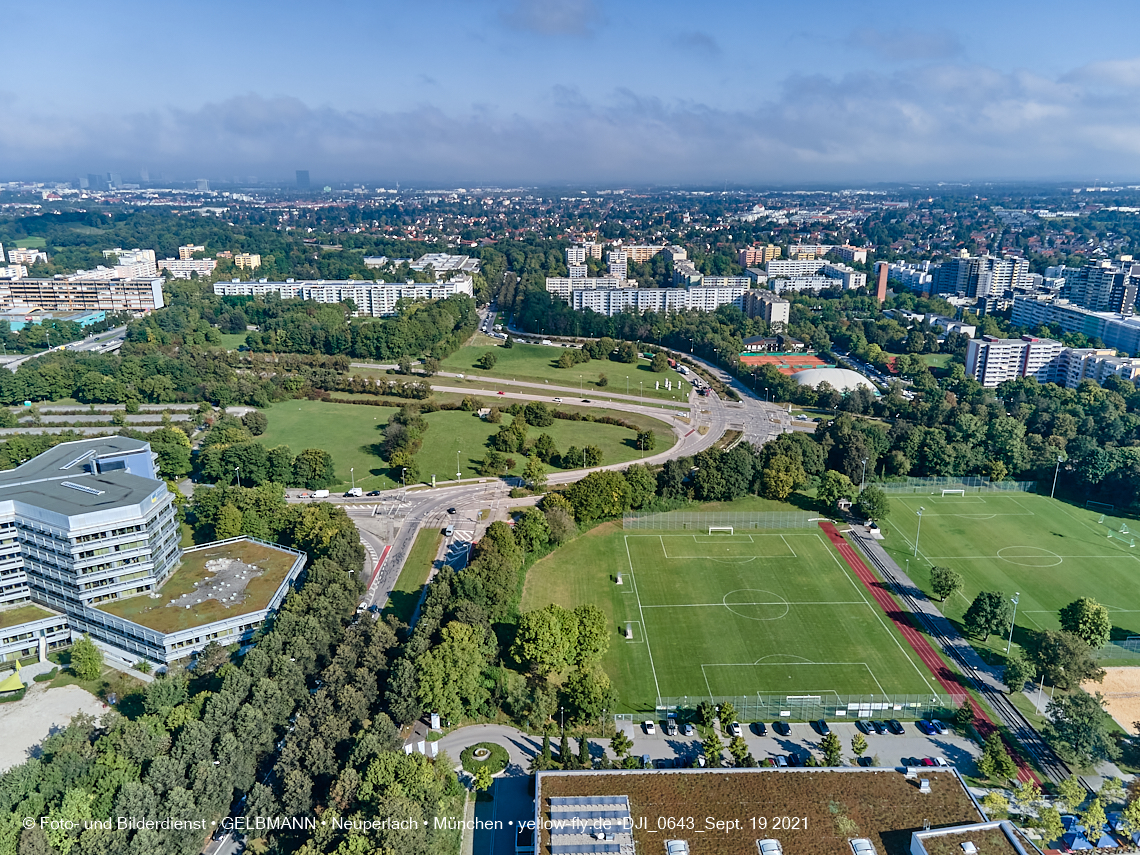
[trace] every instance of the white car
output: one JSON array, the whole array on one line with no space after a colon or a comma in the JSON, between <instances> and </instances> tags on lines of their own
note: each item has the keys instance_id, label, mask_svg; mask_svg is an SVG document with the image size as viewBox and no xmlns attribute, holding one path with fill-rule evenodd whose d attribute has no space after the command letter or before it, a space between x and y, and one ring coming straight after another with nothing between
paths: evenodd
<instances>
[{"instance_id":1,"label":"white car","mask_svg":"<svg viewBox=\"0 0 1140 855\"><path fill-rule=\"evenodd\" d=\"M654 721L644 721L644 730L647 735L656 735L656 727Z\"/></svg>"},{"instance_id":2,"label":"white car","mask_svg":"<svg viewBox=\"0 0 1140 855\"><path fill-rule=\"evenodd\" d=\"M665 840L666 850L666 855L690 855L690 850L687 841L683 840Z\"/></svg>"},{"instance_id":3,"label":"white car","mask_svg":"<svg viewBox=\"0 0 1140 855\"><path fill-rule=\"evenodd\" d=\"M736 737L742 736L742 730L741 725L737 722L732 722L729 727L729 731L731 736Z\"/></svg>"},{"instance_id":4,"label":"white car","mask_svg":"<svg viewBox=\"0 0 1140 855\"><path fill-rule=\"evenodd\" d=\"M876 855L876 851L871 840L864 838L858 838L854 839L850 839L849 842L853 855Z\"/></svg>"},{"instance_id":5,"label":"white car","mask_svg":"<svg viewBox=\"0 0 1140 855\"><path fill-rule=\"evenodd\" d=\"M556 397L552 399L554 403L562 403L562 399L560 397Z\"/></svg>"},{"instance_id":6,"label":"white car","mask_svg":"<svg viewBox=\"0 0 1140 855\"><path fill-rule=\"evenodd\" d=\"M778 840L769 838L757 841L758 848L760 855L783 855L782 848Z\"/></svg>"}]
</instances>

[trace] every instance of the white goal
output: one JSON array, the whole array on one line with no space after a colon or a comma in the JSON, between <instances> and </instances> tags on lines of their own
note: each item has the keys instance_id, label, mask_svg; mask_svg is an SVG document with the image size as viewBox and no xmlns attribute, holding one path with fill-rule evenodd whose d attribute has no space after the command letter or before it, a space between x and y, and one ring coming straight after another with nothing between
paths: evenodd
<instances>
[{"instance_id":1,"label":"white goal","mask_svg":"<svg viewBox=\"0 0 1140 855\"><path fill-rule=\"evenodd\" d=\"M965 489L943 489L941 492L942 497L945 497L949 495L960 495L964 497L965 493Z\"/></svg>"},{"instance_id":2,"label":"white goal","mask_svg":"<svg viewBox=\"0 0 1140 855\"><path fill-rule=\"evenodd\" d=\"M724 533L730 535L734 535L734 530L732 526L708 526L708 534L710 535Z\"/></svg>"}]
</instances>

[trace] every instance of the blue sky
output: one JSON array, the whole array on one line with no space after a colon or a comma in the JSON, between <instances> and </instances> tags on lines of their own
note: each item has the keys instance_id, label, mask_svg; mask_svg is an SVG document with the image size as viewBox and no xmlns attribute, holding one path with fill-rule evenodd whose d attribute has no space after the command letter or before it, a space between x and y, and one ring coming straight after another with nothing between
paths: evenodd
<instances>
[{"instance_id":1,"label":"blue sky","mask_svg":"<svg viewBox=\"0 0 1140 855\"><path fill-rule=\"evenodd\" d=\"M315 181L424 182L465 184L558 182L723 184L1015 179L1140 180L1140 50L1134 38L1140 11L1135 1L903 3L818 0L812 4L617 0L389 0L89 2L22 3L5 14L6 58L0 96L7 118L0 128L0 177L59 177L104 171L185 178L251 176L274 180L308 167Z\"/></svg>"}]
</instances>

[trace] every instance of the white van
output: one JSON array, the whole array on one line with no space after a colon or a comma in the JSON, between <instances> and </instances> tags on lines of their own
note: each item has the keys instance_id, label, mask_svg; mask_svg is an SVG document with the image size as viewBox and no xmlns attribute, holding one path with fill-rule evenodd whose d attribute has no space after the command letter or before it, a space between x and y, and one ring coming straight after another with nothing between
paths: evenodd
<instances>
[{"instance_id":1,"label":"white van","mask_svg":"<svg viewBox=\"0 0 1140 855\"><path fill-rule=\"evenodd\" d=\"M363 489L360 487L355 487L344 493L344 497L363 497Z\"/></svg>"},{"instance_id":2,"label":"white van","mask_svg":"<svg viewBox=\"0 0 1140 855\"><path fill-rule=\"evenodd\" d=\"M327 489L322 489L316 490L312 493L312 498L316 499L329 498L331 492Z\"/></svg>"}]
</instances>

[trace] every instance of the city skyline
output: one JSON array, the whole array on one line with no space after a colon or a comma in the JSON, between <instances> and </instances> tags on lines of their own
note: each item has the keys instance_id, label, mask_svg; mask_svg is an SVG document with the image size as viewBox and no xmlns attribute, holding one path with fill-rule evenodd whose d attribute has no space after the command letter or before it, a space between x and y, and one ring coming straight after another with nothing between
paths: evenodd
<instances>
[{"instance_id":1,"label":"city skyline","mask_svg":"<svg viewBox=\"0 0 1140 855\"><path fill-rule=\"evenodd\" d=\"M0 157L10 178L65 178L104 171L184 180L242 175L282 181L307 168L316 187L335 181L494 183L612 182L774 184L809 182L1004 180L1126 180L1138 176L1135 109L1140 93L1140 57L1128 38L1130 5L1112 0L1082 4L1008 2L998 9L974 1L932 10L884 0L867 9L830 1L817 4L810 19L797 9L731 2L708 5L580 0L437 0L414 7L346 1L315 13L299 4L113 4L110 10L75 3L13 10L14 58L0 95L14 119L0 134ZM45 66L43 40L59 19L68 19L70 36Z\"/></svg>"}]
</instances>

